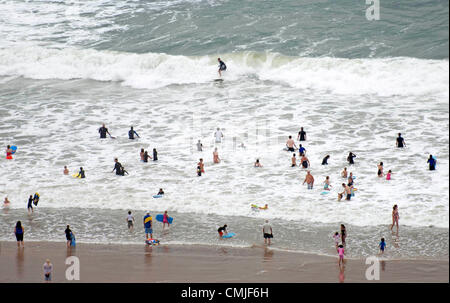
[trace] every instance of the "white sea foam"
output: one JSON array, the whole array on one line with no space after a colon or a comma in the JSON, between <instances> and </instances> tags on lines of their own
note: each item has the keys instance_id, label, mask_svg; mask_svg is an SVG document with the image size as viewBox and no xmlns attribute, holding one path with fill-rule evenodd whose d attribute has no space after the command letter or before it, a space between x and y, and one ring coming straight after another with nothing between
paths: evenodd
<instances>
[{"instance_id":1,"label":"white sea foam","mask_svg":"<svg viewBox=\"0 0 450 303\"><path fill-rule=\"evenodd\" d=\"M439 94L448 98L449 78L449 64L447 60L429 60L409 58L367 59L314 58L287 57L279 54L267 53L244 52L220 55L228 66L225 78L230 81L240 81L244 78L253 78L281 83L296 88L317 90L336 94L392 96L400 95L407 96L423 96ZM0 76L21 76L34 79L90 79L100 81L119 81L129 87L152 89L170 85L207 83L217 76L217 56L188 57L154 53L140 54L72 48L55 49L26 45L25 46L0 49Z\"/></svg>"}]
</instances>

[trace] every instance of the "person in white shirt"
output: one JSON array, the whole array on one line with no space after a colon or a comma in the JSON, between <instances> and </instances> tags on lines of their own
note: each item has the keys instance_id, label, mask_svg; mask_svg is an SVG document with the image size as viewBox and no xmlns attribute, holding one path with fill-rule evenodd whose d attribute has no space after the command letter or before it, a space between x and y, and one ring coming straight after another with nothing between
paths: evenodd
<instances>
[{"instance_id":1,"label":"person in white shirt","mask_svg":"<svg viewBox=\"0 0 450 303\"><path fill-rule=\"evenodd\" d=\"M197 145L197 151L202 151L202 148L203 146L200 140L198 140Z\"/></svg>"},{"instance_id":2,"label":"person in white shirt","mask_svg":"<svg viewBox=\"0 0 450 303\"><path fill-rule=\"evenodd\" d=\"M222 132L221 130L220 132L220 128L217 128L217 130L214 135L215 137L215 142L217 143L221 143L221 141L224 136Z\"/></svg>"},{"instance_id":3,"label":"person in white shirt","mask_svg":"<svg viewBox=\"0 0 450 303\"><path fill-rule=\"evenodd\" d=\"M268 222L270 221L266 220L264 226L263 224L263 229L264 243L270 245L271 243L271 238L273 238L273 234L271 225Z\"/></svg>"},{"instance_id":4,"label":"person in white shirt","mask_svg":"<svg viewBox=\"0 0 450 303\"><path fill-rule=\"evenodd\" d=\"M131 232L133 230L134 226L134 222L135 220L133 215L132 217L131 211L129 211L127 217L128 228Z\"/></svg>"},{"instance_id":5,"label":"person in white shirt","mask_svg":"<svg viewBox=\"0 0 450 303\"><path fill-rule=\"evenodd\" d=\"M44 279L46 283L51 281L52 277L53 266L49 259L47 259L45 263L43 265Z\"/></svg>"}]
</instances>

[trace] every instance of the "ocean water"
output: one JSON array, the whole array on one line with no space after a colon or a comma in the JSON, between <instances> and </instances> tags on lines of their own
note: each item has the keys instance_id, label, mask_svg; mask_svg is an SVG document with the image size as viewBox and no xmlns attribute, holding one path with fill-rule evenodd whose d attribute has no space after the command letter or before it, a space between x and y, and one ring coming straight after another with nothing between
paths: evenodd
<instances>
[{"instance_id":1,"label":"ocean water","mask_svg":"<svg viewBox=\"0 0 450 303\"><path fill-rule=\"evenodd\" d=\"M273 248L333 255L332 233L344 222L349 230L350 256L356 258L376 252L380 236L386 237L391 258L448 258L449 196L449 122L448 1L380 1L380 21L367 21L365 1L139 1L135 0L61 1L0 1L0 143L19 146L13 161L0 160L4 176L0 180L0 198L8 196L12 203L0 216L0 240L14 240L11 232L14 222L21 219L31 240L60 241L65 224L71 224L80 242L141 243L141 215L149 209L153 214L168 210L176 222L169 231L157 235L166 243L251 246L261 244L260 227L266 218L273 224L276 237ZM295 137L301 126L307 133L306 147L316 188L308 191L302 183L306 173L304 169L290 167L291 154L282 150L288 135ZM342 190L340 173L345 166L355 175L356 196L349 202L337 202L337 192ZM400 236L395 238L388 230L393 204L400 206ZM227 222L239 236L229 242L218 241L215 230ZM141 163L139 155L140 148L158 149L158 162ZM37 211L31 217L26 214L27 197L37 191L41 197ZM137 231L131 234L126 230L125 216L128 209L136 213ZM65 164L73 174L81 165L86 171L86 179L82 180L61 174ZM111 173L115 156L130 174L121 178ZM221 57L228 66L223 82L217 82L217 57ZM393 170L392 181L377 178L377 165L384 161L385 172ZM115 139L100 140L97 131L104 122ZM428 171L426 161L430 153L437 157L437 171ZM320 195L325 176L330 176L332 191L327 195ZM195 174L198 158L204 158L206 172L201 178ZM398 131L405 137L406 149L394 148ZM224 142L215 144L213 134L218 126L224 133ZM250 204L267 204L269 210L256 212L250 210ZM141 138L128 140L127 132L132 124ZM355 164L348 168L346 157L349 151L356 153ZM217 146L221 164L213 164L212 153ZM167 195L162 199L151 198L162 187ZM204 152L196 152L196 140L202 140ZM321 166L322 157L331 155L328 166ZM252 167L255 159L260 159L263 168Z\"/></svg>"}]
</instances>

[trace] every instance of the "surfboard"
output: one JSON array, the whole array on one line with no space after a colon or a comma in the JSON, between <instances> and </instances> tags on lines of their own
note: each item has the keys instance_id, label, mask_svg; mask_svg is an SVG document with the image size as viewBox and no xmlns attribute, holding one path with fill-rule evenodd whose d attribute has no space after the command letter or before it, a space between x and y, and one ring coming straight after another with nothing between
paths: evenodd
<instances>
[{"instance_id":1,"label":"surfboard","mask_svg":"<svg viewBox=\"0 0 450 303\"><path fill-rule=\"evenodd\" d=\"M76 174L72 174L72 177L77 178L81 178L81 176L78 176L78 173L74 173Z\"/></svg>"},{"instance_id":2,"label":"surfboard","mask_svg":"<svg viewBox=\"0 0 450 303\"><path fill-rule=\"evenodd\" d=\"M223 234L222 238L231 238L236 235L234 234L236 233L229 233L224 235Z\"/></svg>"},{"instance_id":3,"label":"surfboard","mask_svg":"<svg viewBox=\"0 0 450 303\"><path fill-rule=\"evenodd\" d=\"M162 195L153 195L153 198L161 198L164 196Z\"/></svg>"},{"instance_id":4,"label":"surfboard","mask_svg":"<svg viewBox=\"0 0 450 303\"><path fill-rule=\"evenodd\" d=\"M72 233L71 235L71 239L72 237L71 244L70 245L75 247L76 245L76 239L74 235Z\"/></svg>"},{"instance_id":5,"label":"surfboard","mask_svg":"<svg viewBox=\"0 0 450 303\"><path fill-rule=\"evenodd\" d=\"M218 79L214 79L214 82L223 82L224 80L219 78Z\"/></svg>"},{"instance_id":6,"label":"surfboard","mask_svg":"<svg viewBox=\"0 0 450 303\"><path fill-rule=\"evenodd\" d=\"M10 147L12 151L12 155L13 153L14 155L17 149L17 146L12 146Z\"/></svg>"},{"instance_id":7,"label":"surfboard","mask_svg":"<svg viewBox=\"0 0 450 303\"><path fill-rule=\"evenodd\" d=\"M156 239L147 239L145 242L146 244L151 245L159 245L160 241Z\"/></svg>"},{"instance_id":8,"label":"surfboard","mask_svg":"<svg viewBox=\"0 0 450 303\"><path fill-rule=\"evenodd\" d=\"M321 192L321 195L324 195L330 193L330 191L327 191L325 190Z\"/></svg>"},{"instance_id":9,"label":"surfboard","mask_svg":"<svg viewBox=\"0 0 450 303\"><path fill-rule=\"evenodd\" d=\"M163 222L163 216L164 218L163 214L159 214L155 217L157 221L162 222ZM172 217L168 217L168 221L170 225L171 223L172 225L173 219Z\"/></svg>"}]
</instances>

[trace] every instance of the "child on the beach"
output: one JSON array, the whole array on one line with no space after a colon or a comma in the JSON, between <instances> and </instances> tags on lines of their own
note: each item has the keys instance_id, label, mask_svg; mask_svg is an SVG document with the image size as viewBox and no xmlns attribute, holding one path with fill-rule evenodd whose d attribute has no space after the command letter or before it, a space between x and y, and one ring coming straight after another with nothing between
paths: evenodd
<instances>
[{"instance_id":1,"label":"child on the beach","mask_svg":"<svg viewBox=\"0 0 450 303\"><path fill-rule=\"evenodd\" d=\"M338 246L339 261L338 265L341 266L341 261L343 266L344 262L344 257L345 253L344 251L344 247L342 244Z\"/></svg>"},{"instance_id":2,"label":"child on the beach","mask_svg":"<svg viewBox=\"0 0 450 303\"><path fill-rule=\"evenodd\" d=\"M324 182L324 190L328 190L329 191L331 186L329 180L329 176L326 176L326 178Z\"/></svg>"},{"instance_id":3,"label":"child on the beach","mask_svg":"<svg viewBox=\"0 0 450 303\"><path fill-rule=\"evenodd\" d=\"M381 238L381 242L379 243L380 253L381 254L383 254L386 246L385 239L383 238Z\"/></svg>"},{"instance_id":4,"label":"child on the beach","mask_svg":"<svg viewBox=\"0 0 450 303\"><path fill-rule=\"evenodd\" d=\"M338 246L341 238L339 234L339 232L335 232L334 236L333 237L333 238L335 242L336 249L338 252Z\"/></svg>"},{"instance_id":5,"label":"child on the beach","mask_svg":"<svg viewBox=\"0 0 450 303\"><path fill-rule=\"evenodd\" d=\"M166 223L168 227L170 227L169 218L167 211L165 211L163 217L163 230L165 226L165 225Z\"/></svg>"}]
</instances>

